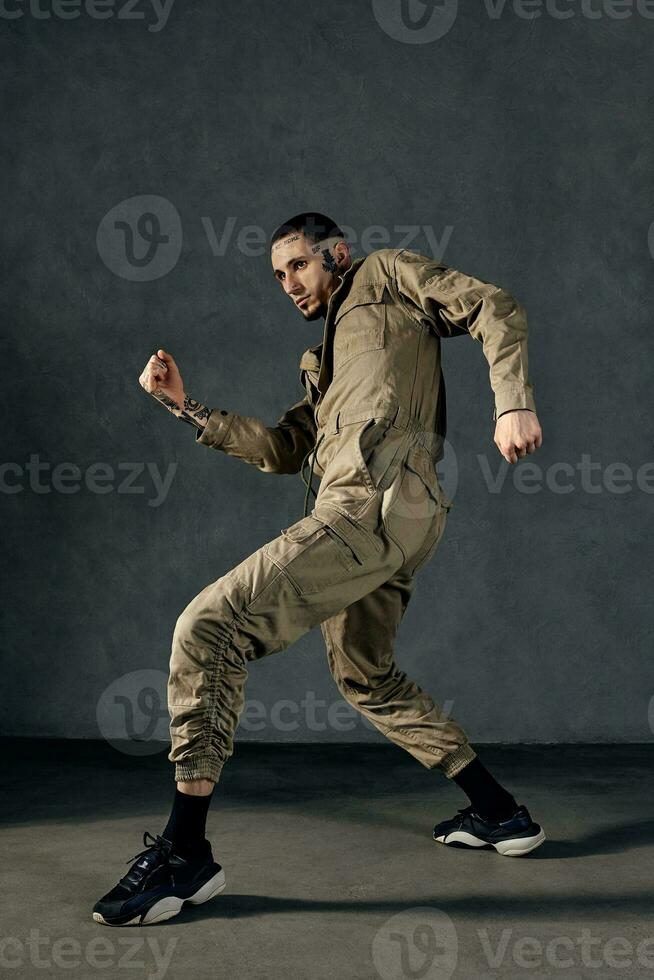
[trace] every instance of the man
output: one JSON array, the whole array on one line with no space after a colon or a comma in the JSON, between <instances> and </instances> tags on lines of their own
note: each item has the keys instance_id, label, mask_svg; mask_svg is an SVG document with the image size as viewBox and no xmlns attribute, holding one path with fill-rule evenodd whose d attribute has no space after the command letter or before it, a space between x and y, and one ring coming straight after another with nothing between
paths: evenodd
<instances>
[{"instance_id":1,"label":"man","mask_svg":"<svg viewBox=\"0 0 654 980\"><path fill-rule=\"evenodd\" d=\"M438 769L462 788L471 803L433 829L435 841L493 847L502 855L528 854L546 838L541 828L482 764L462 728L396 666L393 647L396 630L411 596L415 575L437 549L452 502L445 497L434 466L442 458L447 414L440 355L440 338L468 334L482 343L495 399L495 445L511 464L541 446L542 438L528 375L526 319L521 304L504 290L406 249L383 249L353 261L343 231L324 215L304 212L279 227L270 239L273 275L306 322L324 318L323 342L305 351L299 368L306 395L269 427L259 419L208 407L188 396L173 355L159 348L140 376L141 386L181 420L196 427L196 441L272 473L303 473L311 456L303 517L207 587L185 608L174 629L168 686L171 741L169 760L175 764L176 788L172 811L162 835L144 835L145 849L117 886L95 904L94 919L108 924L147 923L175 916L184 901L202 902L223 889L226 881L205 837L206 816L213 790L232 751L249 662L284 649L317 624L321 626L331 671L342 695L383 733L428 768ZM318 494L311 485L314 469L321 478ZM310 492L316 503L307 515Z\"/></svg>"}]
</instances>

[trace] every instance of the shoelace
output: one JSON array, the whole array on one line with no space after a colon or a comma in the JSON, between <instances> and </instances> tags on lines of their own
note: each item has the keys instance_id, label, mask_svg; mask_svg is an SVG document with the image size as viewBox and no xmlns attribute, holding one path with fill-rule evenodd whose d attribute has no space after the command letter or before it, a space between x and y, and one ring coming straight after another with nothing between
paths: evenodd
<instances>
[{"instance_id":1,"label":"shoelace","mask_svg":"<svg viewBox=\"0 0 654 980\"><path fill-rule=\"evenodd\" d=\"M309 497L310 491L317 499L317 495L312 485L314 465L318 449L326 433L323 433L315 446L308 451L303 460L300 473L302 480L306 487L306 491L304 501L304 512L303 517L307 516ZM307 459L313 453L308 483L305 477L304 471L307 464Z\"/></svg>"},{"instance_id":2,"label":"shoelace","mask_svg":"<svg viewBox=\"0 0 654 980\"><path fill-rule=\"evenodd\" d=\"M470 805L457 811L461 815L457 817L459 826L460 826L468 813L487 824L506 823L514 817L517 810L509 817L504 819L503 821L489 820L485 818L475 811L472 805Z\"/></svg>"},{"instance_id":3,"label":"shoelace","mask_svg":"<svg viewBox=\"0 0 654 980\"><path fill-rule=\"evenodd\" d=\"M458 809L457 813L460 815L456 817L459 826L462 824L465 818L469 814L476 815L472 805L469 805L465 807Z\"/></svg>"},{"instance_id":4,"label":"shoelace","mask_svg":"<svg viewBox=\"0 0 654 980\"><path fill-rule=\"evenodd\" d=\"M166 839L159 835L153 836L149 831L145 831L143 837L144 849L125 862L128 863L132 862L143 856L147 857L160 853L166 862L172 851L172 843ZM148 869L148 863L146 859L144 863L124 877L135 883L141 878ZM146 839L149 837L152 843L148 844Z\"/></svg>"}]
</instances>

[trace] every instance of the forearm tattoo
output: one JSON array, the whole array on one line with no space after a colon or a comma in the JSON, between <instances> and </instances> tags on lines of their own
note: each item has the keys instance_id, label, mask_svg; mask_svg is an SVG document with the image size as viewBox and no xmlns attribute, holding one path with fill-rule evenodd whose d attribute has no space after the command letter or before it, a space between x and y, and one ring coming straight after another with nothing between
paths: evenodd
<instances>
[{"instance_id":1,"label":"forearm tattoo","mask_svg":"<svg viewBox=\"0 0 654 980\"><path fill-rule=\"evenodd\" d=\"M161 388L157 388L153 393L154 397L158 400L173 414L179 419L200 429L204 429L211 413L211 409L192 398L186 393L184 397L184 402L182 407L165 393Z\"/></svg>"},{"instance_id":2,"label":"forearm tattoo","mask_svg":"<svg viewBox=\"0 0 654 980\"><path fill-rule=\"evenodd\" d=\"M201 429L205 428L209 417L211 413L211 409L192 398L185 393L183 410L180 415L181 419Z\"/></svg>"}]
</instances>

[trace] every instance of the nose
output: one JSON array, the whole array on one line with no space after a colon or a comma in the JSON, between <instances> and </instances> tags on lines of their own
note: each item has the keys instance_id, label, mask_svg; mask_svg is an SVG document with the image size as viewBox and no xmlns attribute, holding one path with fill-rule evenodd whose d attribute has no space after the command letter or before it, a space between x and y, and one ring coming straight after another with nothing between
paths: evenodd
<instances>
[{"instance_id":1,"label":"nose","mask_svg":"<svg viewBox=\"0 0 654 980\"><path fill-rule=\"evenodd\" d=\"M284 280L283 285L285 291L288 295L292 295L297 293L302 290L301 283L290 274L287 274Z\"/></svg>"}]
</instances>

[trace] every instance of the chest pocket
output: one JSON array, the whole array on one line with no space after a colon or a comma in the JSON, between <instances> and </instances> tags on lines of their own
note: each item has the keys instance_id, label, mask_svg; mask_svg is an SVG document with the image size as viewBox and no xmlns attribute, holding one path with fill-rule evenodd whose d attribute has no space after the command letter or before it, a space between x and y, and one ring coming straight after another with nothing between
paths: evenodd
<instances>
[{"instance_id":1,"label":"chest pocket","mask_svg":"<svg viewBox=\"0 0 654 980\"><path fill-rule=\"evenodd\" d=\"M385 282L360 285L352 290L337 312L335 319L335 330L333 346L333 362L335 370L359 354L384 348L386 327L386 306L384 299Z\"/></svg>"}]
</instances>

